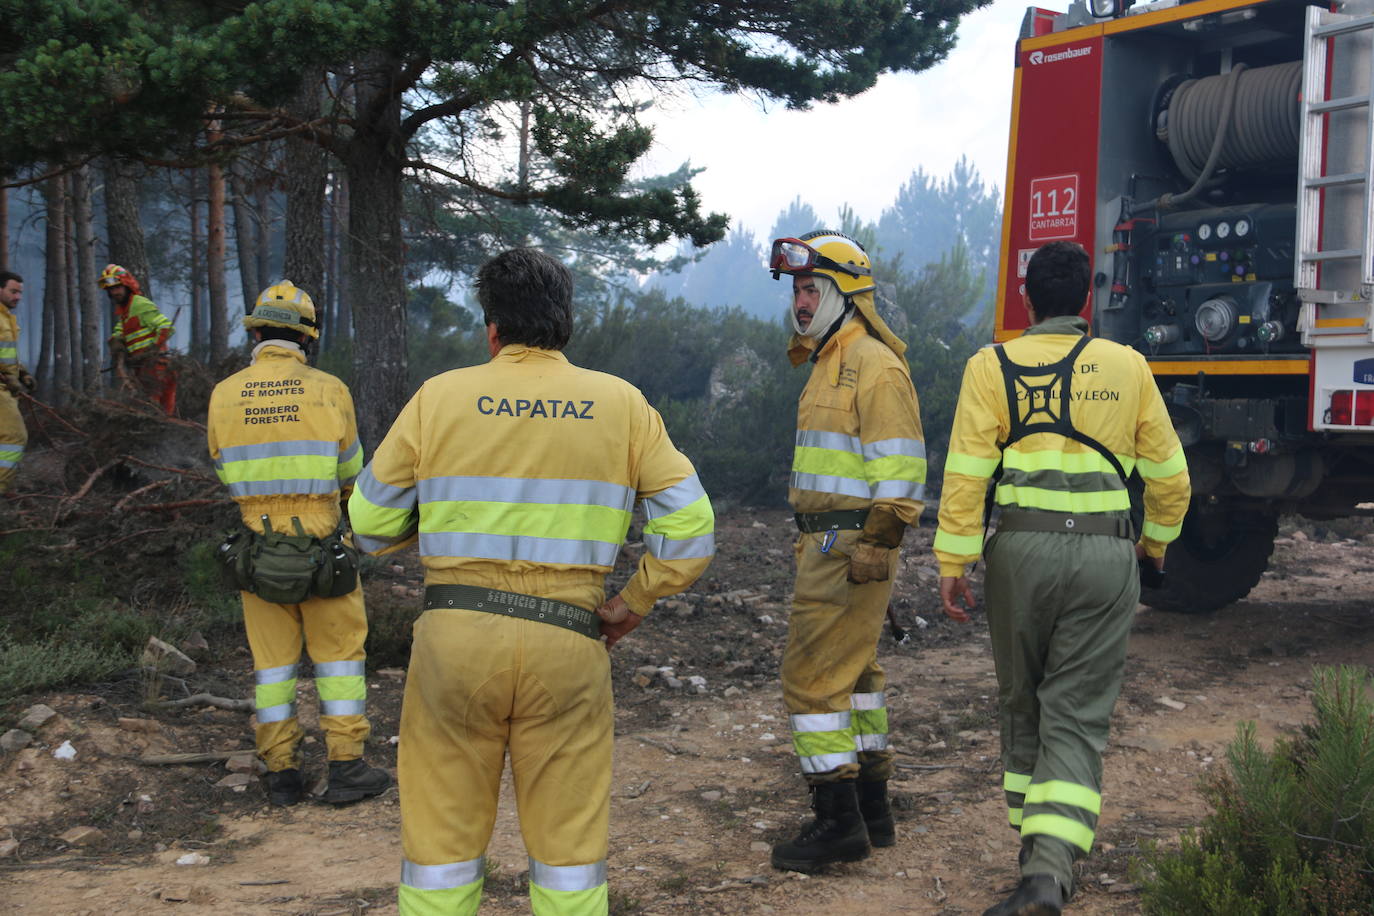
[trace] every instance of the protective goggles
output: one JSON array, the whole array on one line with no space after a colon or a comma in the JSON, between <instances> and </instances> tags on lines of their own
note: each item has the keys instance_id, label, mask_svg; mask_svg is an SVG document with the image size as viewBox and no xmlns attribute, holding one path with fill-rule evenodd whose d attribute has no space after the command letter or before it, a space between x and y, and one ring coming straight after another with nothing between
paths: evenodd
<instances>
[{"instance_id":1,"label":"protective goggles","mask_svg":"<svg viewBox=\"0 0 1374 916\"><path fill-rule=\"evenodd\" d=\"M805 273L820 269L838 271L853 277L868 276L872 271L868 268L852 264L841 264L822 254L803 241L793 238L780 238L773 241L769 262L769 267L776 279L778 272Z\"/></svg>"}]
</instances>

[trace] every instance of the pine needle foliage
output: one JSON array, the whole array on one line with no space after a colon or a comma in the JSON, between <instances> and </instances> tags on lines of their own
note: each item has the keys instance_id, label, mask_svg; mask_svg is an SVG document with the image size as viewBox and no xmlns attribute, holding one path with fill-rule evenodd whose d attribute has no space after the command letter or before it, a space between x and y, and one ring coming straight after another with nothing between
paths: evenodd
<instances>
[{"instance_id":1,"label":"pine needle foliage","mask_svg":"<svg viewBox=\"0 0 1374 916\"><path fill-rule=\"evenodd\" d=\"M1260 746L1253 721L1241 723L1227 753L1225 766L1202 780L1201 793L1214 810L1195 831L1186 832L1177 849L1152 848L1136 868L1145 912L1176 916L1268 916L1369 914L1374 911L1374 708L1369 671L1363 667L1316 667L1313 677L1314 720L1295 738L1278 740L1271 751Z\"/></svg>"}]
</instances>

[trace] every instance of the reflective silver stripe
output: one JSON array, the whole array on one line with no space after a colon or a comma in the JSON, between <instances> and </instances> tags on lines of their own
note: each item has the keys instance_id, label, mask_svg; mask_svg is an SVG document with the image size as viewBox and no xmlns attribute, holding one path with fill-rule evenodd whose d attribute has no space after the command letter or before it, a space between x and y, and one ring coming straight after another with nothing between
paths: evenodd
<instances>
[{"instance_id":1,"label":"reflective silver stripe","mask_svg":"<svg viewBox=\"0 0 1374 916\"><path fill-rule=\"evenodd\" d=\"M881 709L886 707L884 692L874 692L872 693L859 693L851 694L851 707L855 710L872 710Z\"/></svg>"},{"instance_id":2,"label":"reflective silver stripe","mask_svg":"<svg viewBox=\"0 0 1374 916\"><path fill-rule=\"evenodd\" d=\"M797 732L823 732L846 731L851 728L851 715L849 711L818 714L795 714L790 716L792 731Z\"/></svg>"},{"instance_id":3,"label":"reflective silver stripe","mask_svg":"<svg viewBox=\"0 0 1374 916\"><path fill-rule=\"evenodd\" d=\"M872 490L872 499L903 499L920 500L924 499L925 483L900 480L886 480L878 482Z\"/></svg>"},{"instance_id":4,"label":"reflective silver stripe","mask_svg":"<svg viewBox=\"0 0 1374 916\"><path fill-rule=\"evenodd\" d=\"M858 764L857 751L851 751L804 757L799 757L800 766L803 772L809 774L829 772L845 764Z\"/></svg>"},{"instance_id":5,"label":"reflective silver stripe","mask_svg":"<svg viewBox=\"0 0 1374 916\"><path fill-rule=\"evenodd\" d=\"M862 454L863 445L859 438L840 433L798 429L796 433L795 442L796 447L807 447L849 452L858 455Z\"/></svg>"},{"instance_id":6,"label":"reflective silver stripe","mask_svg":"<svg viewBox=\"0 0 1374 916\"><path fill-rule=\"evenodd\" d=\"M862 454L865 461L872 461L880 458L898 455L915 458L926 458L926 453L924 443L918 440L905 438L892 438L872 442L862 445Z\"/></svg>"},{"instance_id":7,"label":"reflective silver stripe","mask_svg":"<svg viewBox=\"0 0 1374 916\"><path fill-rule=\"evenodd\" d=\"M365 660L347 660L343 661L317 662L314 665L314 674L316 678L325 677L355 676L365 676Z\"/></svg>"},{"instance_id":8,"label":"reflective silver stripe","mask_svg":"<svg viewBox=\"0 0 1374 916\"><path fill-rule=\"evenodd\" d=\"M263 708L256 710L258 724L272 723L294 718L296 714L296 703L291 703Z\"/></svg>"},{"instance_id":9,"label":"reflective silver stripe","mask_svg":"<svg viewBox=\"0 0 1374 916\"><path fill-rule=\"evenodd\" d=\"M652 520L682 509L706 495L698 476L694 474L689 477L653 496L644 498L643 509L647 520Z\"/></svg>"},{"instance_id":10,"label":"reflective silver stripe","mask_svg":"<svg viewBox=\"0 0 1374 916\"><path fill-rule=\"evenodd\" d=\"M320 700L320 714L330 716L365 715L365 700Z\"/></svg>"},{"instance_id":11,"label":"reflective silver stripe","mask_svg":"<svg viewBox=\"0 0 1374 916\"><path fill-rule=\"evenodd\" d=\"M286 479L263 481L245 481L229 483L228 487L232 497L239 497L270 495L325 495L338 491L339 487L337 477L332 478Z\"/></svg>"},{"instance_id":12,"label":"reflective silver stripe","mask_svg":"<svg viewBox=\"0 0 1374 916\"><path fill-rule=\"evenodd\" d=\"M608 542L467 533L421 532L419 542L421 556L478 558L504 561L523 560L540 563L559 563L573 565L613 566L620 549L620 544Z\"/></svg>"},{"instance_id":13,"label":"reflective silver stripe","mask_svg":"<svg viewBox=\"0 0 1374 916\"><path fill-rule=\"evenodd\" d=\"M266 669L259 669L254 672L256 685L266 685L291 680L297 678L298 664L292 664Z\"/></svg>"},{"instance_id":14,"label":"reflective silver stripe","mask_svg":"<svg viewBox=\"0 0 1374 916\"><path fill-rule=\"evenodd\" d=\"M554 866L542 863L529 856L529 865L530 883L545 889L555 891L582 891L594 889L607 882L607 864L604 859L594 864L566 866Z\"/></svg>"},{"instance_id":15,"label":"reflective silver stripe","mask_svg":"<svg viewBox=\"0 0 1374 916\"><path fill-rule=\"evenodd\" d=\"M790 484L793 488L825 493L853 496L866 499L873 498L867 480L797 472L793 471L790 478Z\"/></svg>"},{"instance_id":16,"label":"reflective silver stripe","mask_svg":"<svg viewBox=\"0 0 1374 916\"><path fill-rule=\"evenodd\" d=\"M396 509L413 509L416 503L416 492L414 487L402 488L380 482L373 476L370 463L357 478L357 490L371 503L379 508Z\"/></svg>"},{"instance_id":17,"label":"reflective silver stripe","mask_svg":"<svg viewBox=\"0 0 1374 916\"><path fill-rule=\"evenodd\" d=\"M485 871L485 856L470 860L442 865L419 865L403 858L401 874L401 884L420 890L446 890L465 886L483 878Z\"/></svg>"},{"instance_id":18,"label":"reflective silver stripe","mask_svg":"<svg viewBox=\"0 0 1374 916\"><path fill-rule=\"evenodd\" d=\"M854 739L857 751L878 751L885 750L888 745L888 736L885 734L855 734Z\"/></svg>"},{"instance_id":19,"label":"reflective silver stripe","mask_svg":"<svg viewBox=\"0 0 1374 916\"><path fill-rule=\"evenodd\" d=\"M278 442L225 447L221 449L220 462L231 462L269 458L307 456L336 457L338 453L337 441L307 440L291 440Z\"/></svg>"},{"instance_id":20,"label":"reflective silver stripe","mask_svg":"<svg viewBox=\"0 0 1374 916\"><path fill-rule=\"evenodd\" d=\"M670 539L663 535L655 534L647 534L643 536L643 541L651 554L662 560L677 560L712 557L715 552L714 533L686 539Z\"/></svg>"},{"instance_id":21,"label":"reflective silver stripe","mask_svg":"<svg viewBox=\"0 0 1374 916\"><path fill-rule=\"evenodd\" d=\"M354 546L364 553L374 553L401 542L407 538L410 534L393 537L378 537L362 535L355 532L354 537Z\"/></svg>"},{"instance_id":22,"label":"reflective silver stripe","mask_svg":"<svg viewBox=\"0 0 1374 916\"><path fill-rule=\"evenodd\" d=\"M417 482L420 502L463 501L568 505L596 505L627 511L633 507L635 492L632 488L602 481L577 479L450 476L423 479Z\"/></svg>"},{"instance_id":23,"label":"reflective silver stripe","mask_svg":"<svg viewBox=\"0 0 1374 916\"><path fill-rule=\"evenodd\" d=\"M340 464L346 464L358 455L361 450L361 441L355 439L354 443L344 451L338 454L338 460Z\"/></svg>"}]
</instances>

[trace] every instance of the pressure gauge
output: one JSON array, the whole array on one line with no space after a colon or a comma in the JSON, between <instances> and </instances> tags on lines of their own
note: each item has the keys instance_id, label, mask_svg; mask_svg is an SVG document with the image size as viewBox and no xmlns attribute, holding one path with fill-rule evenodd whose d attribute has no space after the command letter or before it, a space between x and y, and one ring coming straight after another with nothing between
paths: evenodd
<instances>
[{"instance_id":1,"label":"pressure gauge","mask_svg":"<svg viewBox=\"0 0 1374 916\"><path fill-rule=\"evenodd\" d=\"M1208 241L1212 235L1212 226L1209 224L1201 224L1197 230L1197 236L1200 241Z\"/></svg>"},{"instance_id":2,"label":"pressure gauge","mask_svg":"<svg viewBox=\"0 0 1374 916\"><path fill-rule=\"evenodd\" d=\"M1244 238L1250 233L1251 225L1249 219L1243 218L1237 220L1234 227L1235 235L1239 238Z\"/></svg>"},{"instance_id":3,"label":"pressure gauge","mask_svg":"<svg viewBox=\"0 0 1374 916\"><path fill-rule=\"evenodd\" d=\"M1231 234L1231 225L1225 222L1221 222L1217 224L1216 233L1218 239L1225 239Z\"/></svg>"}]
</instances>

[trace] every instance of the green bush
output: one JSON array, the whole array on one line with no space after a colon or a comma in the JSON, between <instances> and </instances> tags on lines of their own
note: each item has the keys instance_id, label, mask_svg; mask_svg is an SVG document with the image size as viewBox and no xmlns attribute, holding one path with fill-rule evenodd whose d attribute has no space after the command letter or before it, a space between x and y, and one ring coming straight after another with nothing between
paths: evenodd
<instances>
[{"instance_id":1,"label":"green bush","mask_svg":"<svg viewBox=\"0 0 1374 916\"><path fill-rule=\"evenodd\" d=\"M0 701L6 701L18 695L69 683L87 683L105 678L134 665L133 653L104 644L55 636L39 642L16 642L7 635L0 633Z\"/></svg>"},{"instance_id":2,"label":"green bush","mask_svg":"<svg viewBox=\"0 0 1374 916\"><path fill-rule=\"evenodd\" d=\"M1214 810L1195 832L1185 833L1178 849L1151 848L1136 867L1145 912L1185 916L1222 913L1226 916L1275 916L1291 914L1350 914L1374 912L1374 704L1370 698L1370 675L1366 669L1344 667L1314 669L1314 721L1292 740L1278 740L1270 752L1258 745L1253 722L1242 723L1227 751L1226 765L1202 780L1201 791Z\"/></svg>"}]
</instances>

